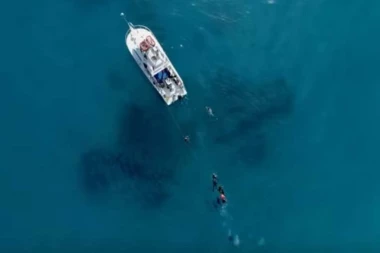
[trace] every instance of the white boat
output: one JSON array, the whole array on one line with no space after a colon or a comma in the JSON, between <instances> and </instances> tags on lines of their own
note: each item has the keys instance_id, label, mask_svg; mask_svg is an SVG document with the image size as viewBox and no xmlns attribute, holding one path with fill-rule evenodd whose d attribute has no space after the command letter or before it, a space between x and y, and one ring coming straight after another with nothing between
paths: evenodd
<instances>
[{"instance_id":1,"label":"white boat","mask_svg":"<svg viewBox=\"0 0 380 253\"><path fill-rule=\"evenodd\" d=\"M155 89L156 89L167 105L170 105L176 101L183 98L187 93L183 81L167 56L157 39L149 28L141 25L134 25L127 21L129 28L125 37L125 41L128 49L133 57Z\"/></svg>"}]
</instances>

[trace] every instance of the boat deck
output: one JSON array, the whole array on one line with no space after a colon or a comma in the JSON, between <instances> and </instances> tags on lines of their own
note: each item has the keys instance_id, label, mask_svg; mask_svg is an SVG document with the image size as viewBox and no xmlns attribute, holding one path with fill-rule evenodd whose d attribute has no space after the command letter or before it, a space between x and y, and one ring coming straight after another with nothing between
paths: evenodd
<instances>
[{"instance_id":1,"label":"boat deck","mask_svg":"<svg viewBox=\"0 0 380 253\"><path fill-rule=\"evenodd\" d=\"M184 97L187 93L185 92L187 91L182 88L181 88L174 84L174 80L170 78L167 78L166 81L171 82L171 86L170 89L166 83L161 83L163 84L156 83L154 86L163 98L167 104L170 104L177 100L181 97Z\"/></svg>"},{"instance_id":2,"label":"boat deck","mask_svg":"<svg viewBox=\"0 0 380 253\"><path fill-rule=\"evenodd\" d=\"M144 73L150 81L153 86L158 92L168 106L188 94L182 80L159 43L153 34L148 28L136 26L126 34L126 44L131 54ZM148 49L145 48L141 49L141 44L148 37L153 38L155 44ZM162 63L158 64L157 59Z\"/></svg>"}]
</instances>

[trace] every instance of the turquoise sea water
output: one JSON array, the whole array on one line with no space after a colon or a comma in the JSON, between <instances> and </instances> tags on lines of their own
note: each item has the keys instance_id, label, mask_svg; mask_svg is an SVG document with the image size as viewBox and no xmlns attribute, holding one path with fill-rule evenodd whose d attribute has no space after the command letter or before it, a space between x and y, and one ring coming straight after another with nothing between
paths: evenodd
<instances>
[{"instance_id":1,"label":"turquoise sea water","mask_svg":"<svg viewBox=\"0 0 380 253\"><path fill-rule=\"evenodd\" d=\"M379 2L276 0L272 1L224 0L168 1L138 0L37 0L4 3L0 18L3 35L1 41L0 144L0 252L234 252L380 252L379 131L380 127L379 48ZM160 41L182 77L189 92L188 100L167 108L138 68L124 45L124 37L127 27L119 15L122 11L131 22L148 26ZM227 221L212 207L211 172L218 173L220 182L224 185L229 203L227 210L232 220ZM240 245L236 248L227 241L228 228L239 235ZM184 144L181 134L190 134L192 142L190 148ZM204 106L211 106L218 120L208 117ZM182 132L178 130L170 114L174 116Z\"/></svg>"}]
</instances>

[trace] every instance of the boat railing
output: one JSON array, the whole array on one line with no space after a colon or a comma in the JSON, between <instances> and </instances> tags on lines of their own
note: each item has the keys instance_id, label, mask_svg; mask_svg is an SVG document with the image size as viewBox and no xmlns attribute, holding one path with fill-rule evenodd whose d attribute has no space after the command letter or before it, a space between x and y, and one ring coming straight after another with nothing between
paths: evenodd
<instances>
[{"instance_id":1,"label":"boat railing","mask_svg":"<svg viewBox=\"0 0 380 253\"><path fill-rule=\"evenodd\" d=\"M128 22L129 30L128 28L127 34L129 34L132 29L141 28L148 30L149 32L153 32L147 27L142 25L134 25L130 22Z\"/></svg>"}]
</instances>

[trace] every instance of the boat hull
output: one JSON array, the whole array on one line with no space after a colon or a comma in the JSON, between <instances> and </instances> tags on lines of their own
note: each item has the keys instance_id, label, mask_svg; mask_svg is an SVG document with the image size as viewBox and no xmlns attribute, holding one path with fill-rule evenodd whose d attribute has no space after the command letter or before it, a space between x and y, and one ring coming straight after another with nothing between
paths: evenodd
<instances>
[{"instance_id":1,"label":"boat hull","mask_svg":"<svg viewBox=\"0 0 380 253\"><path fill-rule=\"evenodd\" d=\"M148 79L152 85L160 95L167 105L170 105L175 102L182 97L186 96L187 92L182 80L178 73L169 59L166 54L162 47L152 32L147 28L143 26L134 26L134 28L129 30L126 35L125 38L126 45L130 53L140 68ZM148 37L149 36L154 38L156 43L155 47L157 47L166 58L167 62L166 63L175 74L182 84L182 86L176 94L172 96L171 95L167 96L163 90L157 85L157 81L147 69L144 65L145 62L139 54L140 46L139 48L139 43L135 43L139 39Z\"/></svg>"}]
</instances>

